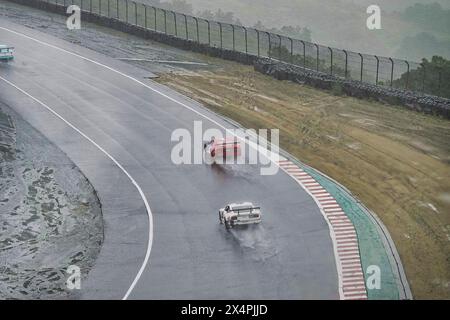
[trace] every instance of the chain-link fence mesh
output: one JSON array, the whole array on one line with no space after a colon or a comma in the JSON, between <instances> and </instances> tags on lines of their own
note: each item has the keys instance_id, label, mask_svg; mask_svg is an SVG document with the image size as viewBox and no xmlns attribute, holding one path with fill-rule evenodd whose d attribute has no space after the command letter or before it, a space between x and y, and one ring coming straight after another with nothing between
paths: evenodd
<instances>
[{"instance_id":1,"label":"chain-link fence mesh","mask_svg":"<svg viewBox=\"0 0 450 320\"><path fill-rule=\"evenodd\" d=\"M241 52L282 61L313 70L343 78L355 80L377 85L410 90L446 97L450 97L450 74L442 68L430 63L419 63L379 56L358 53L324 46L313 43L247 27L203 19L128 0L42 0L42 1L66 6L77 5L84 11L120 20L141 27L219 48Z\"/></svg>"}]
</instances>

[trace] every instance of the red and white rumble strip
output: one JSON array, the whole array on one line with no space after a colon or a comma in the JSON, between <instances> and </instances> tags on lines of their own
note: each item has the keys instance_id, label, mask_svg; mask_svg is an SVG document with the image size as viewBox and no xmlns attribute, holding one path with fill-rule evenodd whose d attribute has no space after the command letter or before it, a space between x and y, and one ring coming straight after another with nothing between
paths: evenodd
<instances>
[{"instance_id":1,"label":"red and white rumble strip","mask_svg":"<svg viewBox=\"0 0 450 320\"><path fill-rule=\"evenodd\" d=\"M338 273L339 281L339 290L341 299L367 299L367 295L360 257L356 231L351 221L331 194L326 191L315 179L291 161L287 160L280 160L278 163L281 169L287 173L292 177L314 198L327 222L330 228L330 232L333 242Z\"/></svg>"}]
</instances>

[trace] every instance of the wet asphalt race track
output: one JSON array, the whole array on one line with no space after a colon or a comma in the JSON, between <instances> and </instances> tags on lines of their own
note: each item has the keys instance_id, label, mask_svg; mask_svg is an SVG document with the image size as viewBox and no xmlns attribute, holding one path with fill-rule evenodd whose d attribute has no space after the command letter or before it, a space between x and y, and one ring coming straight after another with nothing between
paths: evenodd
<instances>
[{"instance_id":1,"label":"wet asphalt race track","mask_svg":"<svg viewBox=\"0 0 450 320\"><path fill-rule=\"evenodd\" d=\"M121 299L129 292L129 299L339 299L338 280L332 244L327 224L312 198L290 177L281 170L274 176L261 176L258 165L174 165L171 160L171 133L178 128L193 130L194 120L203 121L203 129L219 127L192 110L196 111L229 128L229 124L192 101L171 90L146 79L152 75L129 65L27 28L0 20L0 40L15 47L14 63L0 65L0 100L7 104L64 151L85 174L97 191L102 204L105 227L105 241L95 266L83 280L79 298ZM217 210L228 202L250 201L262 207L263 223L227 232L218 222ZM99 62L145 83L149 88L112 70L32 39L39 40ZM102 148L124 168L140 187L151 208L150 220L142 197L125 172L93 143ZM42 103L53 110L92 140L87 139L45 108ZM139 275L145 256L150 253L149 260ZM14 33L4 28L28 35L31 39Z\"/></svg>"}]
</instances>

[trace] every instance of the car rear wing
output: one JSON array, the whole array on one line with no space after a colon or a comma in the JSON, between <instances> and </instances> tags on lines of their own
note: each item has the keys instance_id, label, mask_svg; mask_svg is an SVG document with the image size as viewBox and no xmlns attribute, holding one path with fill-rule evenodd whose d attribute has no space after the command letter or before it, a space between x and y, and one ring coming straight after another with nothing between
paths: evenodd
<instances>
[{"instance_id":1,"label":"car rear wing","mask_svg":"<svg viewBox=\"0 0 450 320\"><path fill-rule=\"evenodd\" d=\"M232 210L232 211L237 213L239 215L240 212L248 212L249 210L250 214L254 211L252 210L260 210L260 207L247 207L249 208L233 209Z\"/></svg>"},{"instance_id":2,"label":"car rear wing","mask_svg":"<svg viewBox=\"0 0 450 320\"><path fill-rule=\"evenodd\" d=\"M219 141L215 142L215 146L218 147L223 147L232 146L236 147L240 146L240 142L236 140L221 140L223 141Z\"/></svg>"}]
</instances>

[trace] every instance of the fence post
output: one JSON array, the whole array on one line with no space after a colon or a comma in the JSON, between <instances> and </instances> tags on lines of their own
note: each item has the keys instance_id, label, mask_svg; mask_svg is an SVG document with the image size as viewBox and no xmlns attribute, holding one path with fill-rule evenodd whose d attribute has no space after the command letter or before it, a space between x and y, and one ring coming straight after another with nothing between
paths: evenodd
<instances>
[{"instance_id":1,"label":"fence post","mask_svg":"<svg viewBox=\"0 0 450 320\"><path fill-rule=\"evenodd\" d=\"M301 40L299 41L302 43L303 47L303 67L306 68L306 45L305 41Z\"/></svg>"},{"instance_id":2,"label":"fence post","mask_svg":"<svg viewBox=\"0 0 450 320\"><path fill-rule=\"evenodd\" d=\"M186 14L183 14L185 22L185 28L186 40L188 40L188 29L187 22L187 18Z\"/></svg>"},{"instance_id":3,"label":"fence post","mask_svg":"<svg viewBox=\"0 0 450 320\"><path fill-rule=\"evenodd\" d=\"M419 64L422 66L423 70L422 88L422 92L425 93L425 78L426 76L425 65L422 63Z\"/></svg>"},{"instance_id":4,"label":"fence post","mask_svg":"<svg viewBox=\"0 0 450 320\"><path fill-rule=\"evenodd\" d=\"M155 26L154 30L157 31L157 9L156 7L152 7L154 11L154 26Z\"/></svg>"},{"instance_id":5,"label":"fence post","mask_svg":"<svg viewBox=\"0 0 450 320\"><path fill-rule=\"evenodd\" d=\"M438 96L442 95L441 94L441 90L442 76L442 68L439 68L439 78L438 82L439 80L438 87Z\"/></svg>"},{"instance_id":6,"label":"fence post","mask_svg":"<svg viewBox=\"0 0 450 320\"><path fill-rule=\"evenodd\" d=\"M410 65L408 61L406 59L405 62L407 66L407 74L406 78L405 87L406 91L408 89L409 79L410 69Z\"/></svg>"},{"instance_id":7,"label":"fence post","mask_svg":"<svg viewBox=\"0 0 450 320\"><path fill-rule=\"evenodd\" d=\"M281 49L282 41L281 36L277 34L277 35L279 39L279 41L278 54L280 62L282 60L281 57Z\"/></svg>"},{"instance_id":8,"label":"fence post","mask_svg":"<svg viewBox=\"0 0 450 320\"><path fill-rule=\"evenodd\" d=\"M89 6L90 10L90 13L92 13L92 0L90 0L90 8Z\"/></svg>"},{"instance_id":9,"label":"fence post","mask_svg":"<svg viewBox=\"0 0 450 320\"><path fill-rule=\"evenodd\" d=\"M315 42L314 45L316 48L316 70L319 71L319 47Z\"/></svg>"},{"instance_id":10,"label":"fence post","mask_svg":"<svg viewBox=\"0 0 450 320\"><path fill-rule=\"evenodd\" d=\"M208 45L211 46L211 40L210 25L210 21L206 19L204 20L207 22L208 34Z\"/></svg>"},{"instance_id":11,"label":"fence post","mask_svg":"<svg viewBox=\"0 0 450 320\"><path fill-rule=\"evenodd\" d=\"M222 24L219 22L218 21L220 33L220 48L224 47L223 46L222 35Z\"/></svg>"},{"instance_id":12,"label":"fence post","mask_svg":"<svg viewBox=\"0 0 450 320\"><path fill-rule=\"evenodd\" d=\"M290 63L293 63L293 39L289 37L288 38L289 42L290 40Z\"/></svg>"},{"instance_id":13,"label":"fence post","mask_svg":"<svg viewBox=\"0 0 450 320\"><path fill-rule=\"evenodd\" d=\"M193 20L194 18L196 24L196 28L197 42L200 43L199 36L199 26L198 19L197 17L193 17Z\"/></svg>"},{"instance_id":14,"label":"fence post","mask_svg":"<svg viewBox=\"0 0 450 320\"><path fill-rule=\"evenodd\" d=\"M255 30L257 33L257 54L259 58L260 55L260 35L259 30L255 29Z\"/></svg>"},{"instance_id":15,"label":"fence post","mask_svg":"<svg viewBox=\"0 0 450 320\"><path fill-rule=\"evenodd\" d=\"M331 64L330 65L330 74L333 75L333 51L331 47L328 47L328 48L330 52L330 60Z\"/></svg>"},{"instance_id":16,"label":"fence post","mask_svg":"<svg viewBox=\"0 0 450 320\"><path fill-rule=\"evenodd\" d=\"M393 80L394 66L394 61L390 56L389 59L391 62L391 76L390 85L392 88L393 84Z\"/></svg>"},{"instance_id":17,"label":"fence post","mask_svg":"<svg viewBox=\"0 0 450 320\"><path fill-rule=\"evenodd\" d=\"M126 8L126 23L128 23L128 0L125 0Z\"/></svg>"},{"instance_id":18,"label":"fence post","mask_svg":"<svg viewBox=\"0 0 450 320\"><path fill-rule=\"evenodd\" d=\"M379 59L376 55L374 56L377 62L376 67L376 80L375 84L378 85L379 75Z\"/></svg>"},{"instance_id":19,"label":"fence post","mask_svg":"<svg viewBox=\"0 0 450 320\"><path fill-rule=\"evenodd\" d=\"M248 41L247 28L243 26L242 28L244 29L245 41L245 51L247 55L248 53Z\"/></svg>"},{"instance_id":20,"label":"fence post","mask_svg":"<svg viewBox=\"0 0 450 320\"><path fill-rule=\"evenodd\" d=\"M360 76L360 80L362 83L363 79L363 67L364 59L362 54L360 53L358 53L361 59L361 63Z\"/></svg>"},{"instance_id":21,"label":"fence post","mask_svg":"<svg viewBox=\"0 0 450 320\"><path fill-rule=\"evenodd\" d=\"M361 75L360 80L362 83L363 75L362 77L364 66L364 58L362 54L360 53L358 53L361 58Z\"/></svg>"},{"instance_id":22,"label":"fence post","mask_svg":"<svg viewBox=\"0 0 450 320\"><path fill-rule=\"evenodd\" d=\"M163 10L164 18L164 33L167 34L167 14L166 10L162 9Z\"/></svg>"},{"instance_id":23,"label":"fence post","mask_svg":"<svg viewBox=\"0 0 450 320\"><path fill-rule=\"evenodd\" d=\"M117 19L120 20L119 11L119 0L116 0L116 11Z\"/></svg>"},{"instance_id":24,"label":"fence post","mask_svg":"<svg viewBox=\"0 0 450 320\"><path fill-rule=\"evenodd\" d=\"M264 32L267 34L268 38L269 42L268 40L269 47L268 54L269 58L271 58L271 40L270 33L268 32Z\"/></svg>"},{"instance_id":25,"label":"fence post","mask_svg":"<svg viewBox=\"0 0 450 320\"><path fill-rule=\"evenodd\" d=\"M230 24L230 25L232 28L232 37L233 47L233 51L235 51L235 28L233 24Z\"/></svg>"},{"instance_id":26,"label":"fence post","mask_svg":"<svg viewBox=\"0 0 450 320\"><path fill-rule=\"evenodd\" d=\"M144 4L144 18L145 20L144 25L145 29L148 29L147 18L147 5Z\"/></svg>"},{"instance_id":27,"label":"fence post","mask_svg":"<svg viewBox=\"0 0 450 320\"><path fill-rule=\"evenodd\" d=\"M134 2L135 12L135 25L138 26L138 21L137 8L137 4L138 3Z\"/></svg>"},{"instance_id":28,"label":"fence post","mask_svg":"<svg viewBox=\"0 0 450 320\"><path fill-rule=\"evenodd\" d=\"M345 56L345 79L347 79L348 73L348 54L346 50L341 50L344 52Z\"/></svg>"},{"instance_id":29,"label":"fence post","mask_svg":"<svg viewBox=\"0 0 450 320\"><path fill-rule=\"evenodd\" d=\"M99 0L99 14L101 17L101 13L102 9L101 11L102 5L102 0Z\"/></svg>"},{"instance_id":30,"label":"fence post","mask_svg":"<svg viewBox=\"0 0 450 320\"><path fill-rule=\"evenodd\" d=\"M175 12L173 11L172 11L174 18L175 35L177 37L178 37L177 26L177 17Z\"/></svg>"}]
</instances>

